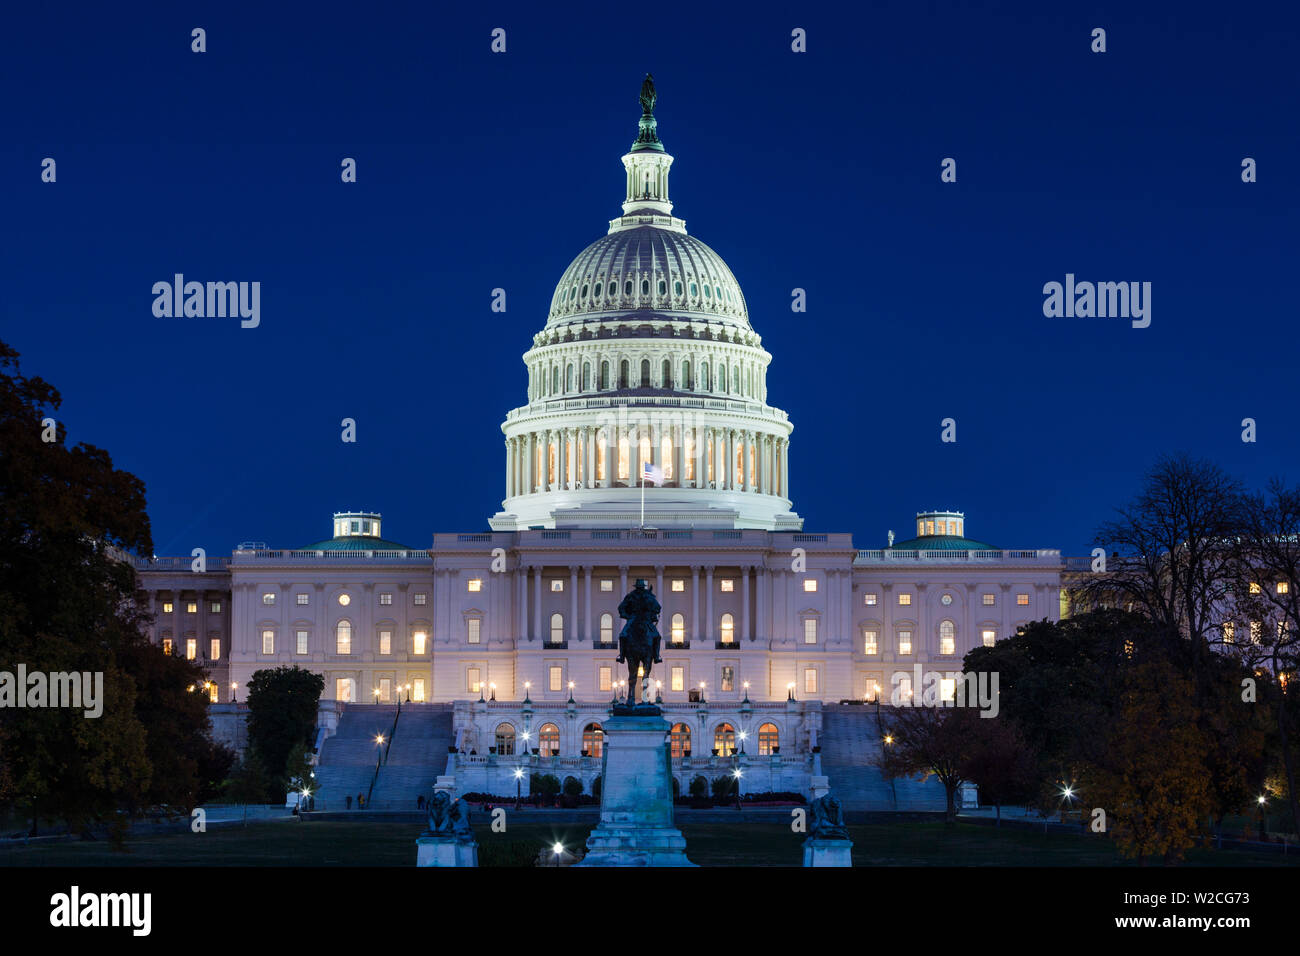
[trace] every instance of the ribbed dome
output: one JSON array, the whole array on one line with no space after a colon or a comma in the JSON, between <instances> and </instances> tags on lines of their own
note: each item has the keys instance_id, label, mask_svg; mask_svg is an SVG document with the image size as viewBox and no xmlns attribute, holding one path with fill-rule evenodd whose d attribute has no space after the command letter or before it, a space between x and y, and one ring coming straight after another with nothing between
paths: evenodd
<instances>
[{"instance_id":1,"label":"ribbed dome","mask_svg":"<svg viewBox=\"0 0 1300 956\"><path fill-rule=\"evenodd\" d=\"M645 226L613 232L588 246L571 263L556 288L548 318L547 327L644 310L698 316L749 330L748 316L740 286L722 258L701 241L679 230Z\"/></svg>"}]
</instances>

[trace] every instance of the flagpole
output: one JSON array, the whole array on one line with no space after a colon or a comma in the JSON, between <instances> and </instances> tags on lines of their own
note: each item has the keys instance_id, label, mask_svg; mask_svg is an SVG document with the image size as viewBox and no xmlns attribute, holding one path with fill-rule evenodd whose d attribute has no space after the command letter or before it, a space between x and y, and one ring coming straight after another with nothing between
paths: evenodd
<instances>
[{"instance_id":1,"label":"flagpole","mask_svg":"<svg viewBox=\"0 0 1300 956\"><path fill-rule=\"evenodd\" d=\"M641 509L640 526L643 531L644 529L644 501L645 473L645 465L643 461L641 472Z\"/></svg>"}]
</instances>

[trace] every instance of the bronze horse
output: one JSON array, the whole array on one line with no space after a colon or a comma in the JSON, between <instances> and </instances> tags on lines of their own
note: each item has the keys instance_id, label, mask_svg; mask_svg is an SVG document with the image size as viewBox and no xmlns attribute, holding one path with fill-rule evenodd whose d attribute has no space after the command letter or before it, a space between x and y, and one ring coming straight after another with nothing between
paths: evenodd
<instances>
[{"instance_id":1,"label":"bronze horse","mask_svg":"<svg viewBox=\"0 0 1300 956\"><path fill-rule=\"evenodd\" d=\"M624 597L618 608L619 616L627 621L619 636L619 663L626 661L628 668L629 703L654 703L645 699L653 664L663 662L660 656L661 636L656 626L661 607L645 579L635 581L635 588ZM638 680L638 670L645 686L641 686Z\"/></svg>"}]
</instances>

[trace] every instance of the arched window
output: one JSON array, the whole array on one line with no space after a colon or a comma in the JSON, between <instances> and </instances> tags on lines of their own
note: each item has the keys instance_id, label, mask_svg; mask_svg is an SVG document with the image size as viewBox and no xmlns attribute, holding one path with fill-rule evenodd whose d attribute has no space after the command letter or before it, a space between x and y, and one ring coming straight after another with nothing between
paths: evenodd
<instances>
[{"instance_id":1,"label":"arched window","mask_svg":"<svg viewBox=\"0 0 1300 956\"><path fill-rule=\"evenodd\" d=\"M708 363L703 363L700 369L700 388L705 391L710 391L710 369Z\"/></svg>"},{"instance_id":2,"label":"arched window","mask_svg":"<svg viewBox=\"0 0 1300 956\"><path fill-rule=\"evenodd\" d=\"M718 725L715 731L713 744L718 756L731 756L735 749L735 731L731 724L725 722Z\"/></svg>"},{"instance_id":3,"label":"arched window","mask_svg":"<svg viewBox=\"0 0 1300 956\"><path fill-rule=\"evenodd\" d=\"M583 392L591 390L591 366L589 362L584 362L582 368L582 383L581 387Z\"/></svg>"},{"instance_id":4,"label":"arched window","mask_svg":"<svg viewBox=\"0 0 1300 956\"><path fill-rule=\"evenodd\" d=\"M588 285L584 284L581 290L581 297L584 301L586 299L588 292Z\"/></svg>"},{"instance_id":5,"label":"arched window","mask_svg":"<svg viewBox=\"0 0 1300 956\"><path fill-rule=\"evenodd\" d=\"M605 390L609 388L609 361L602 361L600 368L599 379L599 390Z\"/></svg>"},{"instance_id":6,"label":"arched window","mask_svg":"<svg viewBox=\"0 0 1300 956\"><path fill-rule=\"evenodd\" d=\"M605 613L600 616L600 634L599 639L601 643L609 644L614 642L613 627L613 619L610 613Z\"/></svg>"},{"instance_id":7,"label":"arched window","mask_svg":"<svg viewBox=\"0 0 1300 956\"><path fill-rule=\"evenodd\" d=\"M683 380L683 388L690 391L693 387L692 373L689 361L688 361L683 364L682 374Z\"/></svg>"},{"instance_id":8,"label":"arched window","mask_svg":"<svg viewBox=\"0 0 1300 956\"><path fill-rule=\"evenodd\" d=\"M558 366L552 366L552 377L550 394L555 394L559 392L560 384L560 371Z\"/></svg>"},{"instance_id":9,"label":"arched window","mask_svg":"<svg viewBox=\"0 0 1300 956\"><path fill-rule=\"evenodd\" d=\"M595 758L601 758L603 749L603 731L599 723L589 723L584 728L582 738L582 749L589 756Z\"/></svg>"},{"instance_id":10,"label":"arched window","mask_svg":"<svg viewBox=\"0 0 1300 956\"><path fill-rule=\"evenodd\" d=\"M663 388L672 389L672 381L671 364L669 360L665 359L662 363L661 370L661 384Z\"/></svg>"},{"instance_id":11,"label":"arched window","mask_svg":"<svg viewBox=\"0 0 1300 956\"><path fill-rule=\"evenodd\" d=\"M641 363L640 382L642 388L650 387L651 382L650 375L650 363L648 359L643 359Z\"/></svg>"},{"instance_id":12,"label":"arched window","mask_svg":"<svg viewBox=\"0 0 1300 956\"><path fill-rule=\"evenodd\" d=\"M594 297L600 297L602 289L602 283L597 282L594 287L593 293Z\"/></svg>"},{"instance_id":13,"label":"arched window","mask_svg":"<svg viewBox=\"0 0 1300 956\"><path fill-rule=\"evenodd\" d=\"M619 438L618 457L618 468L617 479L626 481L629 477L629 443L626 435Z\"/></svg>"},{"instance_id":14,"label":"arched window","mask_svg":"<svg viewBox=\"0 0 1300 956\"><path fill-rule=\"evenodd\" d=\"M664 435L661 440L660 455L660 461L662 465L663 477L665 481L671 481L675 479L674 466L674 457L672 439L669 435Z\"/></svg>"},{"instance_id":15,"label":"arched window","mask_svg":"<svg viewBox=\"0 0 1300 956\"><path fill-rule=\"evenodd\" d=\"M674 284L674 293L677 297L682 295L682 283L678 279Z\"/></svg>"},{"instance_id":16,"label":"arched window","mask_svg":"<svg viewBox=\"0 0 1300 956\"><path fill-rule=\"evenodd\" d=\"M336 654L343 655L351 654L352 650L352 627L349 621L345 620L340 620L336 627Z\"/></svg>"},{"instance_id":17,"label":"arched window","mask_svg":"<svg viewBox=\"0 0 1300 956\"><path fill-rule=\"evenodd\" d=\"M724 613L721 618L720 627L720 638L722 643L734 643L734 619L732 613Z\"/></svg>"},{"instance_id":18,"label":"arched window","mask_svg":"<svg viewBox=\"0 0 1300 956\"><path fill-rule=\"evenodd\" d=\"M723 365L718 368L718 390L722 392L727 392L727 367Z\"/></svg>"},{"instance_id":19,"label":"arched window","mask_svg":"<svg viewBox=\"0 0 1300 956\"><path fill-rule=\"evenodd\" d=\"M641 293L643 296L649 294L649 280L642 280L641 285Z\"/></svg>"},{"instance_id":20,"label":"arched window","mask_svg":"<svg viewBox=\"0 0 1300 956\"><path fill-rule=\"evenodd\" d=\"M624 389L629 387L629 380L630 370L629 361L625 359L620 362L620 367L618 387Z\"/></svg>"},{"instance_id":21,"label":"arched window","mask_svg":"<svg viewBox=\"0 0 1300 956\"><path fill-rule=\"evenodd\" d=\"M497 755L513 755L515 751L515 730L512 724L504 721L495 728L495 742Z\"/></svg>"},{"instance_id":22,"label":"arched window","mask_svg":"<svg viewBox=\"0 0 1300 956\"><path fill-rule=\"evenodd\" d=\"M732 382L732 390L735 392L739 392L741 388L741 375L739 366L733 367Z\"/></svg>"},{"instance_id":23,"label":"arched window","mask_svg":"<svg viewBox=\"0 0 1300 956\"><path fill-rule=\"evenodd\" d=\"M689 727L682 723L677 723L672 727L670 735L670 749L671 757L675 759L690 756L691 752L691 733Z\"/></svg>"},{"instance_id":24,"label":"arched window","mask_svg":"<svg viewBox=\"0 0 1300 956\"><path fill-rule=\"evenodd\" d=\"M555 756L559 754L559 747L560 737L558 727L552 723L546 723L538 731L539 751L540 756Z\"/></svg>"},{"instance_id":25,"label":"arched window","mask_svg":"<svg viewBox=\"0 0 1300 956\"><path fill-rule=\"evenodd\" d=\"M706 285L703 288L704 294L706 298L711 298L712 296L711 288Z\"/></svg>"},{"instance_id":26,"label":"arched window","mask_svg":"<svg viewBox=\"0 0 1300 956\"><path fill-rule=\"evenodd\" d=\"M633 289L633 282L629 278L624 284L624 294L631 296Z\"/></svg>"},{"instance_id":27,"label":"arched window","mask_svg":"<svg viewBox=\"0 0 1300 956\"><path fill-rule=\"evenodd\" d=\"M694 298L698 295L697 289L697 285L694 281L690 285L690 296Z\"/></svg>"},{"instance_id":28,"label":"arched window","mask_svg":"<svg viewBox=\"0 0 1300 956\"><path fill-rule=\"evenodd\" d=\"M939 650L939 654L950 655L955 653L955 629L952 620L945 620L940 623L939 630L940 643Z\"/></svg>"},{"instance_id":29,"label":"arched window","mask_svg":"<svg viewBox=\"0 0 1300 956\"><path fill-rule=\"evenodd\" d=\"M758 736L759 756L766 756L778 752L780 740L779 730L773 723L764 723L759 727Z\"/></svg>"},{"instance_id":30,"label":"arched window","mask_svg":"<svg viewBox=\"0 0 1300 956\"><path fill-rule=\"evenodd\" d=\"M565 389L566 393L572 393L574 389L574 370L572 364L566 365L565 382Z\"/></svg>"},{"instance_id":31,"label":"arched window","mask_svg":"<svg viewBox=\"0 0 1300 956\"><path fill-rule=\"evenodd\" d=\"M639 458L637 467L638 473L638 482L641 469L645 463L650 461L650 456L651 450L650 439L648 435L643 435L639 437L638 446L638 450Z\"/></svg>"},{"instance_id":32,"label":"arched window","mask_svg":"<svg viewBox=\"0 0 1300 956\"><path fill-rule=\"evenodd\" d=\"M666 293L666 282L662 279L658 281L658 294L661 296Z\"/></svg>"},{"instance_id":33,"label":"arched window","mask_svg":"<svg viewBox=\"0 0 1300 956\"><path fill-rule=\"evenodd\" d=\"M672 615L671 624L671 639L672 643L679 644L684 643L685 639L684 616L680 613L676 613Z\"/></svg>"},{"instance_id":34,"label":"arched window","mask_svg":"<svg viewBox=\"0 0 1300 956\"><path fill-rule=\"evenodd\" d=\"M557 612L552 615L550 621L550 642L554 644L563 642L564 638L564 624L563 615Z\"/></svg>"}]
</instances>

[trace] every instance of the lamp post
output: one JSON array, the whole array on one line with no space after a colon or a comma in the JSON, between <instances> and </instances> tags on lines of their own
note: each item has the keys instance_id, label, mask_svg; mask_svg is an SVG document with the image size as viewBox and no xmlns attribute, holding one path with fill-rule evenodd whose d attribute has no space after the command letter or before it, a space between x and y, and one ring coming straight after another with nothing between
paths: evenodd
<instances>
[{"instance_id":1,"label":"lamp post","mask_svg":"<svg viewBox=\"0 0 1300 956\"><path fill-rule=\"evenodd\" d=\"M494 702L496 701L496 686L494 682L489 684L490 692L490 700Z\"/></svg>"},{"instance_id":2,"label":"lamp post","mask_svg":"<svg viewBox=\"0 0 1300 956\"><path fill-rule=\"evenodd\" d=\"M237 694L238 682L232 682L230 686L231 690L231 703L237 703Z\"/></svg>"},{"instance_id":3,"label":"lamp post","mask_svg":"<svg viewBox=\"0 0 1300 956\"><path fill-rule=\"evenodd\" d=\"M573 694L575 684L572 680L568 682L569 697L567 702L570 704L574 704L575 702Z\"/></svg>"},{"instance_id":4,"label":"lamp post","mask_svg":"<svg viewBox=\"0 0 1300 956\"><path fill-rule=\"evenodd\" d=\"M749 680L743 682L744 693L744 697L742 703L749 703L748 691L750 684Z\"/></svg>"},{"instance_id":5,"label":"lamp post","mask_svg":"<svg viewBox=\"0 0 1300 956\"><path fill-rule=\"evenodd\" d=\"M515 807L516 811L521 810L521 784L523 776L523 769L520 767L516 767L513 772L514 777L516 781L516 802Z\"/></svg>"},{"instance_id":6,"label":"lamp post","mask_svg":"<svg viewBox=\"0 0 1300 956\"><path fill-rule=\"evenodd\" d=\"M701 704L706 702L705 694L706 688L706 682L700 680L699 685L699 697Z\"/></svg>"},{"instance_id":7,"label":"lamp post","mask_svg":"<svg viewBox=\"0 0 1300 956\"><path fill-rule=\"evenodd\" d=\"M524 704L526 705L530 703L530 693L531 681L525 681L524 684L525 693Z\"/></svg>"},{"instance_id":8,"label":"lamp post","mask_svg":"<svg viewBox=\"0 0 1300 956\"><path fill-rule=\"evenodd\" d=\"M656 704L662 704L662 680L656 680Z\"/></svg>"}]
</instances>

